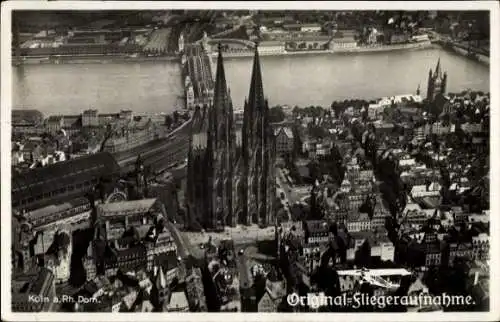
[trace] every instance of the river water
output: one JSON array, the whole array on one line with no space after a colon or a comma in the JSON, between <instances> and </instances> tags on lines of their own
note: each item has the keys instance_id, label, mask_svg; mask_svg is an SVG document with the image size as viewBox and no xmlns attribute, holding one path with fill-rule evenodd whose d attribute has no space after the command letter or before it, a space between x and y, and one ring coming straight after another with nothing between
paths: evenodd
<instances>
[{"instance_id":1,"label":"river water","mask_svg":"<svg viewBox=\"0 0 500 322\"><path fill-rule=\"evenodd\" d=\"M427 80L429 68L434 68L440 56L443 70L448 72L448 92L461 91L467 88L489 92L489 67L466 58L440 49L426 49L424 50L341 54L331 55L267 56L261 58L265 94L268 98L270 105L284 104L294 106L308 106L312 105L329 106L333 100L342 100L352 98L372 99L385 96L414 93L420 83L422 94L426 93ZM183 83L181 79L181 69L178 63L168 61L120 62L116 61L103 64L94 63L82 64L44 64L13 67L13 107L39 109L44 115L59 114L75 114L85 109L94 108L105 114L123 109L131 109L136 112L168 112L183 105ZM227 58L225 62L226 76L235 108L241 107L249 89L252 58Z\"/></svg>"}]
</instances>

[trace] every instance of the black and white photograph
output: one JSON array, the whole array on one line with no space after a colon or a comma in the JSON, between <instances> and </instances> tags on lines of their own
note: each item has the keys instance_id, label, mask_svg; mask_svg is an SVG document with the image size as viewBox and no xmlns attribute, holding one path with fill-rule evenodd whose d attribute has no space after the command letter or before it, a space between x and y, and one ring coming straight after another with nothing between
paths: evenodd
<instances>
[{"instance_id":1,"label":"black and white photograph","mask_svg":"<svg viewBox=\"0 0 500 322\"><path fill-rule=\"evenodd\" d=\"M490 171L495 133L492 109L499 109L498 3L489 1L364 3L328 2L265 2L151 3L107 1L29 3L21 0L2 4L2 299L2 320L41 320L46 313L49 320L73 320L88 313L119 313L103 319L139 321L192 316L202 321L219 312L217 320L246 318L247 313L260 313L250 319L264 321L270 312L275 320L333 320L345 312L386 321L397 319L441 319L460 320L463 313L484 321L500 319L498 308L498 239L493 186Z\"/></svg>"}]
</instances>

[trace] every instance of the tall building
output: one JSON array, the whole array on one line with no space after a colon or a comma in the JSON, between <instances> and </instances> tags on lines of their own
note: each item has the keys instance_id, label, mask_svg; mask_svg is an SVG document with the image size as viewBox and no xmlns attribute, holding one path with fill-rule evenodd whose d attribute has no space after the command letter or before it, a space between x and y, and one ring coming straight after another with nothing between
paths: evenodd
<instances>
[{"instance_id":1,"label":"tall building","mask_svg":"<svg viewBox=\"0 0 500 322\"><path fill-rule=\"evenodd\" d=\"M191 142L188 157L188 190L187 197L188 221L192 226L199 225L208 229L220 228L225 225L248 224L256 223L266 225L272 223L273 213L272 201L274 182L275 145L274 134L268 120L269 106L264 97L259 55L256 46L249 96L244 103L244 118L242 130L236 129L233 117L233 107L226 82L222 53L219 46L214 96L211 106L198 107L193 117Z\"/></svg>"},{"instance_id":2,"label":"tall building","mask_svg":"<svg viewBox=\"0 0 500 322\"><path fill-rule=\"evenodd\" d=\"M433 73L431 68L429 71L428 83L427 96L427 101L434 101L436 97L440 94L444 96L446 92L447 78L447 72L442 73L440 64L440 60L439 58L434 73Z\"/></svg>"}]
</instances>

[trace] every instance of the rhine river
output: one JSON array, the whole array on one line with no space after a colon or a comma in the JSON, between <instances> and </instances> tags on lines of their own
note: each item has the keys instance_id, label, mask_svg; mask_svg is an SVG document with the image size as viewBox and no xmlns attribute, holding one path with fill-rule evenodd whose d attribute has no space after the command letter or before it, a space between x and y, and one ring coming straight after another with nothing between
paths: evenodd
<instances>
[{"instance_id":1,"label":"rhine river","mask_svg":"<svg viewBox=\"0 0 500 322\"><path fill-rule=\"evenodd\" d=\"M440 56L442 69L448 72L448 92L457 92L468 88L489 92L489 67L466 58L440 49L426 49L422 50L325 55L269 56L261 57L264 89L270 105L311 106L329 106L333 101L353 98L370 99L401 94L413 94L420 83L421 93L425 96L429 68L434 68ZM45 116L53 114L77 114L85 109L94 108L103 113L117 112L122 109L130 109L139 113L170 112L176 108L184 107L180 64L169 61L122 62L120 61L105 63L25 65L13 68L13 108L39 109ZM225 62L227 80L235 109L241 108L249 89L252 58L227 58Z\"/></svg>"}]
</instances>

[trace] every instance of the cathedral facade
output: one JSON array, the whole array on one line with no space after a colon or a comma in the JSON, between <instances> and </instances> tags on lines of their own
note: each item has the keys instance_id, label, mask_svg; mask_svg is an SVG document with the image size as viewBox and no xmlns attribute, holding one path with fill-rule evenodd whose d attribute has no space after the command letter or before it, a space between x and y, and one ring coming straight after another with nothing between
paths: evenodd
<instances>
[{"instance_id":1,"label":"cathedral facade","mask_svg":"<svg viewBox=\"0 0 500 322\"><path fill-rule=\"evenodd\" d=\"M217 229L227 226L258 224L264 226L274 224L275 174L275 139L269 120L269 110L268 103L264 96L259 55L256 46L250 86L249 95L244 104L244 119L242 128L236 128L233 116L233 107L226 81L222 54L219 47L213 100L210 105L198 106L193 115L191 139L188 157L188 169L186 199L187 221L190 228Z\"/></svg>"},{"instance_id":2,"label":"cathedral facade","mask_svg":"<svg viewBox=\"0 0 500 322\"><path fill-rule=\"evenodd\" d=\"M429 71L428 81L427 94L427 100L430 102L434 101L437 96L441 94L442 95L446 95L447 77L447 72L442 73L440 64L440 60L439 58L434 73L431 68Z\"/></svg>"}]
</instances>

